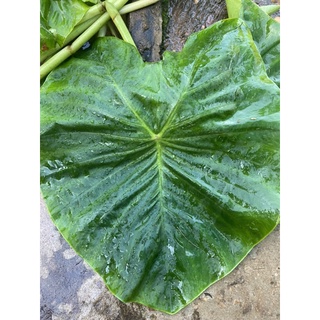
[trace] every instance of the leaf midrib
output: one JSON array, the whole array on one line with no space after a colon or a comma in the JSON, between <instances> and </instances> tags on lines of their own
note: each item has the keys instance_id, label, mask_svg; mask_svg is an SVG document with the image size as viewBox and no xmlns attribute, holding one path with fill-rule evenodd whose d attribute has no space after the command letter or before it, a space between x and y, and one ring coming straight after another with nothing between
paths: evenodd
<instances>
[{"instance_id":1,"label":"leaf midrib","mask_svg":"<svg viewBox=\"0 0 320 320\"><path fill-rule=\"evenodd\" d=\"M160 211L161 219L161 226L163 223L162 224L163 221L164 202L163 189L163 182L164 178L163 169L162 147L160 141L156 141L157 166L158 170L158 190L160 207L161 213Z\"/></svg>"},{"instance_id":2,"label":"leaf midrib","mask_svg":"<svg viewBox=\"0 0 320 320\"><path fill-rule=\"evenodd\" d=\"M127 106L137 119L140 123L143 128L149 133L152 138L156 137L155 136L155 133L151 130L145 122L139 115L134 108L134 107L130 101L125 95L118 85L114 78L109 74L109 76L113 83L115 88L118 93L120 97L124 102L126 106Z\"/></svg>"}]
</instances>

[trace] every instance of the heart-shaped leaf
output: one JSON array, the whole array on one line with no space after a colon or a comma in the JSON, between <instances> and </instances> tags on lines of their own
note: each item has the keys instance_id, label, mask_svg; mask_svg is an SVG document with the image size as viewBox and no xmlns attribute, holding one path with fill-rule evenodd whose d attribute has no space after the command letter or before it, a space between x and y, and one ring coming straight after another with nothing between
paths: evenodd
<instances>
[{"instance_id":1,"label":"heart-shaped leaf","mask_svg":"<svg viewBox=\"0 0 320 320\"><path fill-rule=\"evenodd\" d=\"M241 19L227 19L191 36L180 53L166 52L162 61L155 63L144 63L135 47L114 38L103 38L96 41L91 48L72 58L50 74L41 88L41 191L55 225L69 243L103 279L111 292L124 302L134 301L171 314L175 313L192 301L209 286L229 273L238 265L251 249L272 231L279 222L279 88L266 76L264 64L248 29Z\"/></svg>"}]
</instances>

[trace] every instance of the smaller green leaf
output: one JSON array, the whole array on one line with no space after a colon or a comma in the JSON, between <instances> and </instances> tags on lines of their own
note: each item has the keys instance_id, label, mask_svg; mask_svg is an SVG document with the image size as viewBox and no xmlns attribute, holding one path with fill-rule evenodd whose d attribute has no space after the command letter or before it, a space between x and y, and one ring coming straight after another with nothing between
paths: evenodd
<instances>
[{"instance_id":1,"label":"smaller green leaf","mask_svg":"<svg viewBox=\"0 0 320 320\"><path fill-rule=\"evenodd\" d=\"M50 29L42 15L40 17L40 49L41 61L45 60L48 57L52 54L60 47L58 43L55 35Z\"/></svg>"},{"instance_id":2,"label":"smaller green leaf","mask_svg":"<svg viewBox=\"0 0 320 320\"><path fill-rule=\"evenodd\" d=\"M40 56L41 60L50 55L51 50L57 47L62 47L65 41L68 36L83 17L86 12L90 7L79 0L41 0L40 5Z\"/></svg>"},{"instance_id":3,"label":"smaller green leaf","mask_svg":"<svg viewBox=\"0 0 320 320\"><path fill-rule=\"evenodd\" d=\"M280 88L280 24L272 18L256 4L251 0L241 0L242 3L239 15L241 19L243 19L251 31L253 39L256 44L265 64L267 73L271 80L275 82Z\"/></svg>"},{"instance_id":4,"label":"smaller green leaf","mask_svg":"<svg viewBox=\"0 0 320 320\"><path fill-rule=\"evenodd\" d=\"M275 82L280 88L280 24L268 15L278 11L278 5L261 7L251 0L226 0L228 15L229 18L240 18L245 21L251 32L253 39L255 42L266 66L267 73L271 80Z\"/></svg>"}]
</instances>

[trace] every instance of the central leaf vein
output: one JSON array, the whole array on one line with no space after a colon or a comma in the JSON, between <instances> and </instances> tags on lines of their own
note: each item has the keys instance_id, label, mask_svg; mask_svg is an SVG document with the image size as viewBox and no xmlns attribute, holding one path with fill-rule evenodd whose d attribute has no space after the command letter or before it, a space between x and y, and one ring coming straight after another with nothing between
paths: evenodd
<instances>
[{"instance_id":1,"label":"central leaf vein","mask_svg":"<svg viewBox=\"0 0 320 320\"><path fill-rule=\"evenodd\" d=\"M130 99L128 99L120 88L117 83L109 73L109 75L110 77L113 82L113 84L120 97L125 104L130 110L134 115L140 123L143 128L149 133L151 137L154 137L154 133L148 126L145 122L139 115L132 104L131 105Z\"/></svg>"},{"instance_id":2,"label":"central leaf vein","mask_svg":"<svg viewBox=\"0 0 320 320\"><path fill-rule=\"evenodd\" d=\"M160 203L161 208L163 208L163 193L162 195L163 189L163 165L162 154L162 150L161 145L159 141L156 142L157 155L157 159L158 177L158 189L159 193Z\"/></svg>"}]
</instances>

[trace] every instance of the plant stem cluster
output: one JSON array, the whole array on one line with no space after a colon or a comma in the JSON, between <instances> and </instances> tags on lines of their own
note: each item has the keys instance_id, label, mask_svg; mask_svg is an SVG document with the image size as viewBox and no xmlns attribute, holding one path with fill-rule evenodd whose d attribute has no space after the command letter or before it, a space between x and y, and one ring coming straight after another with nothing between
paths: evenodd
<instances>
[{"instance_id":1,"label":"plant stem cluster","mask_svg":"<svg viewBox=\"0 0 320 320\"><path fill-rule=\"evenodd\" d=\"M135 11L153 4L160 0L141 0L125 5L129 0L107 0L91 7L67 38L63 47L58 49L52 57L43 57L41 62L40 71L40 79L43 79L45 76L78 50L95 35L101 36L105 36L107 32L108 27L113 35L117 34L114 26L115 26L123 40L132 44L135 45L133 40L121 16L128 13ZM111 19L114 23L111 24Z\"/></svg>"}]
</instances>

